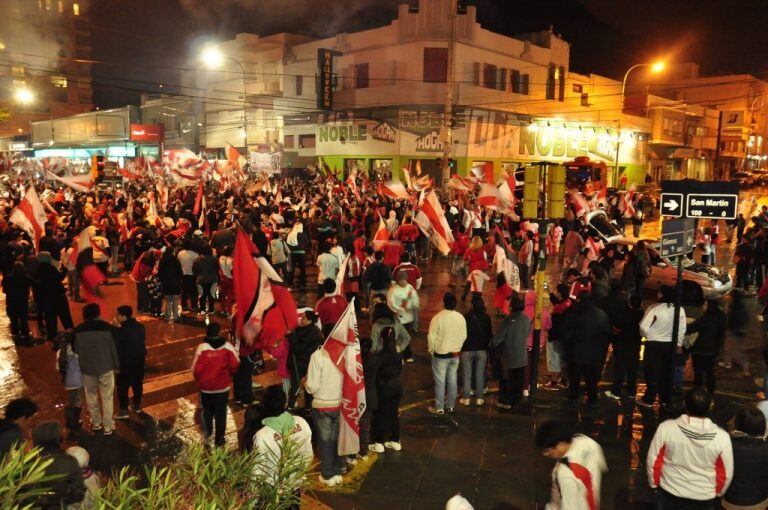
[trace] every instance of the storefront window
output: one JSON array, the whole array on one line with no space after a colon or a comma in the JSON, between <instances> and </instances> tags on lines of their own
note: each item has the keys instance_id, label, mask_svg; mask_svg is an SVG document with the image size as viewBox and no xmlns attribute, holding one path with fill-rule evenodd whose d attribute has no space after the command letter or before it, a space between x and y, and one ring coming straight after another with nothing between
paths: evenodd
<instances>
[{"instance_id":1,"label":"storefront window","mask_svg":"<svg viewBox=\"0 0 768 510\"><path fill-rule=\"evenodd\" d=\"M391 179L392 173L392 159L375 159L371 161L371 166L372 172L374 179L379 180L387 180Z\"/></svg>"},{"instance_id":2,"label":"storefront window","mask_svg":"<svg viewBox=\"0 0 768 510\"><path fill-rule=\"evenodd\" d=\"M367 175L367 171L364 159L344 159L344 175L345 179L354 169L359 177L363 177Z\"/></svg>"}]
</instances>

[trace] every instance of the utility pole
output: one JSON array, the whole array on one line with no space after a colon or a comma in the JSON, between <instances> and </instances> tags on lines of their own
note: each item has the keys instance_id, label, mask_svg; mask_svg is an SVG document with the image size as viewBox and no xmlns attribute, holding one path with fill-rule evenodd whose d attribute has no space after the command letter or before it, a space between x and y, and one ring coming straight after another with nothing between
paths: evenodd
<instances>
[{"instance_id":1,"label":"utility pole","mask_svg":"<svg viewBox=\"0 0 768 510\"><path fill-rule=\"evenodd\" d=\"M453 114L455 98L455 52L457 9L458 0L449 0L449 8L448 19L449 27L447 53L446 90L446 94L441 141L443 145L443 157L441 163L442 177L443 181L447 181L450 177L450 170L449 163L451 158L452 144Z\"/></svg>"},{"instance_id":2,"label":"utility pole","mask_svg":"<svg viewBox=\"0 0 768 510\"><path fill-rule=\"evenodd\" d=\"M720 170L721 141L722 130L723 116L723 110L720 108L719 115L716 142L716 150L714 167L713 176L714 179L718 180L723 178L722 172Z\"/></svg>"}]
</instances>

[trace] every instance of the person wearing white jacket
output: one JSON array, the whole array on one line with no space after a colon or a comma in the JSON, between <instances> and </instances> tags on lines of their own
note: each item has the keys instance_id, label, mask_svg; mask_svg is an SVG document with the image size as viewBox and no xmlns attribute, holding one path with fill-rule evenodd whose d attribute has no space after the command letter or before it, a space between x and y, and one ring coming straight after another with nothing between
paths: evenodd
<instances>
[{"instance_id":1,"label":"person wearing white jacket","mask_svg":"<svg viewBox=\"0 0 768 510\"><path fill-rule=\"evenodd\" d=\"M638 405L645 407L651 407L655 402L657 395L663 405L669 404L671 396L672 380L672 354L676 349L681 351L686 329L686 317L685 310L681 307L679 315L679 327L677 339L673 342L672 335L674 315L674 290L670 287L662 287L661 291L660 302L648 308L640 322L639 327L641 333L646 339L644 355L644 370L647 387L644 395L636 401Z\"/></svg>"},{"instance_id":2,"label":"person wearing white jacket","mask_svg":"<svg viewBox=\"0 0 768 510\"><path fill-rule=\"evenodd\" d=\"M342 388L342 373L333 363L326 350L321 347L311 355L309 363L305 385L306 391L313 396L312 405L312 416L316 426L318 454L320 459L320 481L326 485L333 486L342 483L341 470L343 462L337 451L339 432L340 407Z\"/></svg>"},{"instance_id":3,"label":"person wearing white jacket","mask_svg":"<svg viewBox=\"0 0 768 510\"><path fill-rule=\"evenodd\" d=\"M600 493L602 473L608 470L602 449L598 443L583 434L573 434L570 425L555 420L542 423L538 428L535 438L536 446L542 450L544 456L556 461L552 474L552 480L550 502L545 506L546 510L597 510L600 506Z\"/></svg>"},{"instance_id":4,"label":"person wearing white jacket","mask_svg":"<svg viewBox=\"0 0 768 510\"><path fill-rule=\"evenodd\" d=\"M419 297L416 290L408 281L407 276L403 273L398 274L396 284L391 286L388 292L387 301L390 308L396 313L401 324L406 328L413 323L416 317L416 312L419 307Z\"/></svg>"},{"instance_id":5,"label":"person wearing white jacket","mask_svg":"<svg viewBox=\"0 0 768 510\"><path fill-rule=\"evenodd\" d=\"M646 468L650 486L658 490L658 509L663 510L680 509L713 510L720 508L718 498L725 493L733 477L733 456L731 440L726 431L720 428L707 417L712 401L711 397L704 389L694 388L685 395L685 413L675 420L667 420L658 427L648 450Z\"/></svg>"}]
</instances>

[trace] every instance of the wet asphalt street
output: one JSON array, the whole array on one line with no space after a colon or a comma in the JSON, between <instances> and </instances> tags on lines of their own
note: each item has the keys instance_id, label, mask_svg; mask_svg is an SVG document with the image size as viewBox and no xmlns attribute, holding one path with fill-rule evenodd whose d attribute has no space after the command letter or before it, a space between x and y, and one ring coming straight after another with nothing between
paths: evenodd
<instances>
[{"instance_id":1,"label":"wet asphalt street","mask_svg":"<svg viewBox=\"0 0 768 510\"><path fill-rule=\"evenodd\" d=\"M563 392L539 391L536 403L511 412L498 412L493 406L495 395L483 407L457 408L455 415L434 418L425 411L433 394L425 332L432 316L441 309L441 297L449 282L447 260L440 259L428 265L422 264L425 282L421 296L421 333L413 339L416 362L405 366L402 377L406 390L402 405L401 426L403 451L375 455L352 471L350 484L325 491L314 488L307 507L375 509L380 508L440 509L451 495L459 491L478 508L531 509L548 501L550 462L534 450L532 438L538 422L552 417L576 421L580 431L589 434L603 446L610 470L603 479L602 508L652 508L653 495L647 487L644 457L659 418L659 410L642 411L630 401L618 403L602 398L599 409L566 405ZM84 433L80 443L90 451L94 468L107 471L118 466L174 457L184 441L199 441L196 385L189 370L193 353L204 334L204 322L195 316L173 325L148 317L140 318L147 328L148 353L143 414L118 423L117 433L110 438ZM55 366L55 355L48 344L23 347L12 344L4 307L0 305L0 407L21 394L33 398L42 408L36 421L54 419L63 422L64 391ZM762 337L758 323L749 325L746 337L728 339L727 348L738 359L751 361L749 377L737 367L729 370L717 368L718 388L714 417L723 427L738 406L754 402L755 376L763 373L761 349ZM103 290L110 308L103 316L111 321L116 306L135 303L135 289L129 278L119 277ZM243 414L242 407L230 403L228 442L234 447ZM264 385L277 382L276 373L269 369L255 380ZM297 301L311 306L316 298L312 288L304 295L296 294ZM658 223L647 223L641 237L658 237ZM718 246L720 263L731 260L732 246ZM76 324L81 318L81 304L71 303ZM484 296L490 306L493 289L488 285ZM602 384L610 380L611 364L609 360ZM360 319L361 334L369 332L367 321ZM548 264L548 273L556 275L559 264ZM688 386L693 375L686 371ZM670 410L671 415L679 414L679 408ZM546 369L542 358L540 373ZM747 305L755 308L754 298ZM35 320L29 322L34 332Z\"/></svg>"}]
</instances>

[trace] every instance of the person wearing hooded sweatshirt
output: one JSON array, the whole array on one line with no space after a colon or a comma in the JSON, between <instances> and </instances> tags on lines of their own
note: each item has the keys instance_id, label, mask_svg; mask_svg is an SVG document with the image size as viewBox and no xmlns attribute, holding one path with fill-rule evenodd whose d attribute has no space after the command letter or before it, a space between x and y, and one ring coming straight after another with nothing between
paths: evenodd
<instances>
[{"instance_id":1,"label":"person wearing hooded sweatshirt","mask_svg":"<svg viewBox=\"0 0 768 510\"><path fill-rule=\"evenodd\" d=\"M215 435L214 444L221 447L224 443L228 396L232 381L232 377L238 369L238 356L233 346L227 342L219 335L220 327L217 323L212 323L207 326L205 340L196 350L192 364L192 370L201 392L200 399L202 410L202 425L204 437L209 438L213 432L213 427L215 422Z\"/></svg>"},{"instance_id":2,"label":"person wearing hooded sweatshirt","mask_svg":"<svg viewBox=\"0 0 768 510\"><path fill-rule=\"evenodd\" d=\"M38 265L35 280L39 295L45 299L40 299L40 305L45 319L46 333L46 338L51 341L56 337L58 330L58 323L60 319L64 329L72 329L74 326L63 281L67 275L66 271L60 271L53 266L50 252L39 252L37 256Z\"/></svg>"},{"instance_id":3,"label":"person wearing hooded sweatshirt","mask_svg":"<svg viewBox=\"0 0 768 510\"><path fill-rule=\"evenodd\" d=\"M47 510L66 508L70 505L82 502L86 492L82 472L77 460L63 451L61 447L62 437L61 426L56 422L45 422L36 426L32 433L33 445L41 449L40 460L52 462L45 467L45 475L57 477L45 484L49 492L37 498L35 502L35 507Z\"/></svg>"},{"instance_id":4,"label":"person wearing hooded sweatshirt","mask_svg":"<svg viewBox=\"0 0 768 510\"><path fill-rule=\"evenodd\" d=\"M287 282L288 286L293 286L294 280L294 273L297 268L299 271L299 286L303 289L306 285L306 252L311 249L311 242L304 230L303 224L297 221L285 239L290 251L291 262Z\"/></svg>"},{"instance_id":5,"label":"person wearing hooded sweatshirt","mask_svg":"<svg viewBox=\"0 0 768 510\"><path fill-rule=\"evenodd\" d=\"M310 357L323 343L323 336L316 324L318 316L311 310L305 310L299 317L298 326L289 336L289 351L288 366L291 377L291 388L289 392L288 405L290 409L295 406L300 387L300 382L307 374ZM311 395L306 394L304 400L304 407L309 410L311 403Z\"/></svg>"},{"instance_id":6,"label":"person wearing hooded sweatshirt","mask_svg":"<svg viewBox=\"0 0 768 510\"><path fill-rule=\"evenodd\" d=\"M260 402L247 408L244 415L243 423L243 427L241 431L241 447L243 451L252 451L254 444L254 439L256 434L263 426L262 422L265 418L278 416L285 411L287 402L285 393L281 384L274 384L267 387Z\"/></svg>"},{"instance_id":7,"label":"person wearing hooded sweatshirt","mask_svg":"<svg viewBox=\"0 0 768 510\"><path fill-rule=\"evenodd\" d=\"M510 301L510 313L505 319L491 341L491 347L501 346L501 372L499 394L497 405L500 409L510 409L515 405L519 403L522 397L525 380L525 372L528 361L526 349L526 340L531 330L531 321L524 313L524 302L515 294Z\"/></svg>"},{"instance_id":8,"label":"person wearing hooded sweatshirt","mask_svg":"<svg viewBox=\"0 0 768 510\"><path fill-rule=\"evenodd\" d=\"M725 510L763 510L768 508L768 486L765 482L765 477L768 472L768 443L765 439L766 432L766 419L762 412L754 406L740 409L734 419L734 427L730 434L733 449L734 461L734 475L731 483L723 498L722 505Z\"/></svg>"},{"instance_id":9,"label":"person wearing hooded sweatshirt","mask_svg":"<svg viewBox=\"0 0 768 510\"><path fill-rule=\"evenodd\" d=\"M546 510L593 510L600 507L600 493L602 473L608 470L601 446L592 439L582 434L574 434L570 425L556 421L546 421L539 426L535 438L535 443L545 456L556 461L552 474L551 494L550 501L546 506Z\"/></svg>"},{"instance_id":10,"label":"person wearing hooded sweatshirt","mask_svg":"<svg viewBox=\"0 0 768 510\"><path fill-rule=\"evenodd\" d=\"M657 429L649 447L646 464L649 483L651 487L658 490L658 510L696 509L713 510L719 508L717 499L725 493L732 481L734 464L731 440L727 433L707 417L713 399L703 388L693 388L685 394L685 413L678 418L664 421Z\"/></svg>"}]
</instances>

